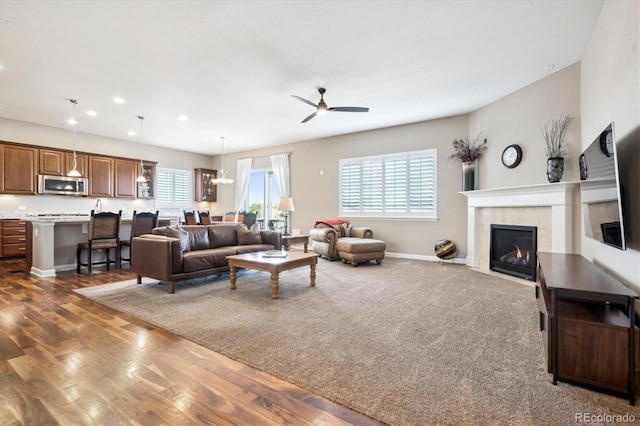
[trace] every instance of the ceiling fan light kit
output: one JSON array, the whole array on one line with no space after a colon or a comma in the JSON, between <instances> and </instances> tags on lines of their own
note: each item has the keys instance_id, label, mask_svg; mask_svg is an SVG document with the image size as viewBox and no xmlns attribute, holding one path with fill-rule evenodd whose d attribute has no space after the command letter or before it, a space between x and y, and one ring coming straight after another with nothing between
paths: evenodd
<instances>
[{"instance_id":1,"label":"ceiling fan light kit","mask_svg":"<svg viewBox=\"0 0 640 426\"><path fill-rule=\"evenodd\" d=\"M326 88L319 88L318 91L322 97L317 105L312 102L296 95L290 95L293 97L317 109L315 112L305 118L301 123L306 123L317 115L323 115L327 113L327 111L342 112L368 112L370 108L366 107L328 107L323 98L326 92Z\"/></svg>"}]
</instances>

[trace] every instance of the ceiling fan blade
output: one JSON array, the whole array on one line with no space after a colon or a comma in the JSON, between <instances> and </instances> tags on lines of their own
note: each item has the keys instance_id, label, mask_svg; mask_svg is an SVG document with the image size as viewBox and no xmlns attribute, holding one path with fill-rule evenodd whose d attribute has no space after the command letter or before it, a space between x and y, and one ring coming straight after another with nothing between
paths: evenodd
<instances>
[{"instance_id":1,"label":"ceiling fan blade","mask_svg":"<svg viewBox=\"0 0 640 426\"><path fill-rule=\"evenodd\" d=\"M313 113L304 119L301 123L304 123L310 120L316 116L317 115L317 111Z\"/></svg>"},{"instance_id":2,"label":"ceiling fan blade","mask_svg":"<svg viewBox=\"0 0 640 426\"><path fill-rule=\"evenodd\" d=\"M305 99L295 95L290 95L293 97L309 105L315 107L313 108L317 108L318 106L310 101L309 101Z\"/></svg>"},{"instance_id":3,"label":"ceiling fan blade","mask_svg":"<svg viewBox=\"0 0 640 426\"><path fill-rule=\"evenodd\" d=\"M370 108L366 107L332 107L327 109L330 111L349 112L368 112Z\"/></svg>"}]
</instances>

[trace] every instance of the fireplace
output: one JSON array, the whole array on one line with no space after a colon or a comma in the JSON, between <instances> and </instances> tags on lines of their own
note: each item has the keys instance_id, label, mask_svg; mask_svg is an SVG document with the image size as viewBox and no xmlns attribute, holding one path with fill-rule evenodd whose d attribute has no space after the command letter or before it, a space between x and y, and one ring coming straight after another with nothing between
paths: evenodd
<instances>
[{"instance_id":1,"label":"fireplace","mask_svg":"<svg viewBox=\"0 0 640 426\"><path fill-rule=\"evenodd\" d=\"M537 242L537 227L533 226L520 226L492 224L490 236L490 269L494 271L503 273L532 281L536 281L536 270L537 262L536 258Z\"/></svg>"}]
</instances>

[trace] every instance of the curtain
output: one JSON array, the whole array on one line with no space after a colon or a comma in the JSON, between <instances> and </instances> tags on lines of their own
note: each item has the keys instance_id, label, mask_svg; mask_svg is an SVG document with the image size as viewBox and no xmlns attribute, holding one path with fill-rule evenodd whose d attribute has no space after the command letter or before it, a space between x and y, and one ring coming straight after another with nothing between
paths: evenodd
<instances>
[{"instance_id":1,"label":"curtain","mask_svg":"<svg viewBox=\"0 0 640 426\"><path fill-rule=\"evenodd\" d=\"M236 196L235 203L236 207L235 221L238 222L238 214L240 210L246 210L247 206L248 190L253 158L237 159L236 174Z\"/></svg>"},{"instance_id":2,"label":"curtain","mask_svg":"<svg viewBox=\"0 0 640 426\"><path fill-rule=\"evenodd\" d=\"M282 198L289 197L291 196L290 189L289 153L284 153L280 154L270 155L273 172L277 183L278 189Z\"/></svg>"}]
</instances>

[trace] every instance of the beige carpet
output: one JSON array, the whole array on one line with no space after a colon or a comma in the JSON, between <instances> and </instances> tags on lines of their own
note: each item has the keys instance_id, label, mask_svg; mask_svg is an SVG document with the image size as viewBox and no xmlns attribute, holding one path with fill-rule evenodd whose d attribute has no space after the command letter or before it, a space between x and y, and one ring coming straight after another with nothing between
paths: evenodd
<instances>
[{"instance_id":1,"label":"beige carpet","mask_svg":"<svg viewBox=\"0 0 640 426\"><path fill-rule=\"evenodd\" d=\"M544 364L542 339L538 329L538 315L532 287L468 269L464 266L412 260L386 259L381 265L369 264L355 268L338 262L319 261L315 289L309 286L309 268L281 273L280 300L272 300L269 274L256 271L241 271L236 290L230 291L228 275L178 285L174 295L167 294L167 284L123 282L82 289L78 292L120 311L128 313L201 344L223 354L310 390L350 408L392 425L468 424L549 425L575 424L575 413L598 415L633 413L640 420L640 411L625 400L565 384L553 386Z\"/></svg>"}]
</instances>

